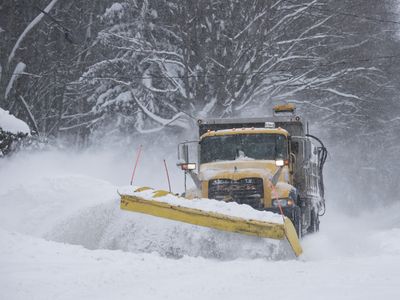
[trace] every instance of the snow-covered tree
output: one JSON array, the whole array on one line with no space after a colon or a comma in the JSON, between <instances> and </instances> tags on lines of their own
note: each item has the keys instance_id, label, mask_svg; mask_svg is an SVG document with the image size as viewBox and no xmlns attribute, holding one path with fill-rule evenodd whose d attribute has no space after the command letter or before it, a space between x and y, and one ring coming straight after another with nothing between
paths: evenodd
<instances>
[{"instance_id":1,"label":"snow-covered tree","mask_svg":"<svg viewBox=\"0 0 400 300\"><path fill-rule=\"evenodd\" d=\"M369 90L386 87L387 79L375 64L364 64L348 56L343 56L348 48L353 52L364 44L351 38L356 33L337 30L337 21L342 18L332 8L333 1L225 1L149 1L118 2L107 8L102 18L106 26L97 37L96 60L80 78L80 94L76 101L87 103L87 110L77 112L81 119L74 119L75 124L88 126L101 125L115 119L117 126L145 132L158 130L166 126L186 126L191 117L240 115L249 107L264 111L274 102L295 100L307 111L317 111L329 125L340 123L343 129L350 122L361 124L366 114L366 92L358 86L369 85Z\"/></svg>"},{"instance_id":2,"label":"snow-covered tree","mask_svg":"<svg viewBox=\"0 0 400 300\"><path fill-rule=\"evenodd\" d=\"M81 1L68 2L47 0L35 0L28 3L12 0L1 6L0 99L2 106L29 122L34 130L50 136L72 133L78 136L88 136L92 128L105 126L139 132L154 132L167 126L186 127L195 118L207 116L235 116L256 111L266 113L273 102L286 101L296 102L303 113L311 115L315 121L330 127L335 136L345 136L347 128L375 126L378 130L381 122L369 122L370 118L378 119L393 111L394 103L384 107L381 102L393 99L398 88L393 76L389 80L386 71L389 67L394 75L398 64L385 57L393 54L398 45L387 23L372 21L391 9L388 0L377 5L373 0L361 1L272 0L252 1L227 0L223 1L202 0L170 1L141 0L116 2L105 0L93 2Z\"/></svg>"},{"instance_id":3,"label":"snow-covered tree","mask_svg":"<svg viewBox=\"0 0 400 300\"><path fill-rule=\"evenodd\" d=\"M3 30L0 33L0 105L9 110L29 123L35 132L45 136L57 136L60 128L64 121L64 113L69 104L67 95L69 83L79 76L86 67L85 62L85 56L91 49L91 37L97 34L97 25L95 18L97 11L103 11L107 1L100 3L91 3L81 0L69 2L54 0L34 0L30 1L10 0L0 6L0 25Z\"/></svg>"}]
</instances>

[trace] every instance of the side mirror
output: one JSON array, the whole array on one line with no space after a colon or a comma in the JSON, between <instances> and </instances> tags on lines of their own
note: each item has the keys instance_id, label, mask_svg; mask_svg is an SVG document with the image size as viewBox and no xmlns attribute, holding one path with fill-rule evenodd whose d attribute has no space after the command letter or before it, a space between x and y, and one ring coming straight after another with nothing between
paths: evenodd
<instances>
[{"instance_id":1,"label":"side mirror","mask_svg":"<svg viewBox=\"0 0 400 300\"><path fill-rule=\"evenodd\" d=\"M178 161L177 166L181 168L182 170L187 171L191 171L196 169L196 163L190 163L189 152L189 145L187 144L194 143L198 144L198 141L186 141L181 143L178 146Z\"/></svg>"},{"instance_id":2,"label":"side mirror","mask_svg":"<svg viewBox=\"0 0 400 300\"><path fill-rule=\"evenodd\" d=\"M188 163L189 161L189 153L188 144L186 143L182 143L178 145L178 160L182 161L183 162Z\"/></svg>"}]
</instances>

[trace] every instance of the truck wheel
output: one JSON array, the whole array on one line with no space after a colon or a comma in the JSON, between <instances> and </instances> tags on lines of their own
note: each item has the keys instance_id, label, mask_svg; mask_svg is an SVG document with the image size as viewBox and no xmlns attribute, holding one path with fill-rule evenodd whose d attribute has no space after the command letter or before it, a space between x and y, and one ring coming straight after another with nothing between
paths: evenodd
<instances>
[{"instance_id":1,"label":"truck wheel","mask_svg":"<svg viewBox=\"0 0 400 300\"><path fill-rule=\"evenodd\" d=\"M312 210L311 215L311 220L310 225L307 231L308 233L312 233L320 231L319 230L319 217L315 210Z\"/></svg>"},{"instance_id":2,"label":"truck wheel","mask_svg":"<svg viewBox=\"0 0 400 300\"><path fill-rule=\"evenodd\" d=\"M293 221L296 232L299 238L299 240L302 236L302 225L301 212L299 208L294 215L294 217Z\"/></svg>"}]
</instances>

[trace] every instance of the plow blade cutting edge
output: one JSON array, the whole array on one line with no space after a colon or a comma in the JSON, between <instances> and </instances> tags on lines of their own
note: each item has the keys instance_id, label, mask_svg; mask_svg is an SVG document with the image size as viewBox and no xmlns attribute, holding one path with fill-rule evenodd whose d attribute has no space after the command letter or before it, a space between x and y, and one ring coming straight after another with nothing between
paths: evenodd
<instances>
[{"instance_id":1,"label":"plow blade cutting edge","mask_svg":"<svg viewBox=\"0 0 400 300\"><path fill-rule=\"evenodd\" d=\"M151 199L147 199L137 195L121 194L120 209L142 213L154 216L196 225L212 228L219 230L255 236L272 239L282 240L287 239L296 256L298 256L302 253L302 249L300 245L299 240L292 222L286 216L283 223L276 223L242 218L204 210L171 204L163 201L159 201L157 198L168 195L168 191L154 191ZM134 191L137 192L146 190L149 188L144 188Z\"/></svg>"}]
</instances>

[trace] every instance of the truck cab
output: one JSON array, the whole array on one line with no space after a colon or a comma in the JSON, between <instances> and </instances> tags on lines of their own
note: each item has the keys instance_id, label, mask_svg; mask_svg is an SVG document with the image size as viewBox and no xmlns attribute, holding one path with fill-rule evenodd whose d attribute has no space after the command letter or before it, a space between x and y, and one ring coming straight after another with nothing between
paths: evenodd
<instances>
[{"instance_id":1,"label":"truck cab","mask_svg":"<svg viewBox=\"0 0 400 300\"><path fill-rule=\"evenodd\" d=\"M324 202L322 170L326 157L326 149L321 142L318 147L313 144L312 140L321 141L317 138L305 133L305 123L294 113L295 109L292 105L274 107L274 116L262 118L238 119L214 119L198 120L199 132L199 140L197 141L198 165L189 162L187 143L181 143L181 152L184 160L179 164L183 170L191 176L196 184L198 191L197 196L228 202L232 201L242 204L246 204L258 210L266 210L284 214L292 220L299 237L307 233L319 230L319 217L324 211Z\"/></svg>"}]
</instances>

